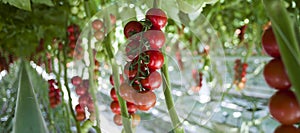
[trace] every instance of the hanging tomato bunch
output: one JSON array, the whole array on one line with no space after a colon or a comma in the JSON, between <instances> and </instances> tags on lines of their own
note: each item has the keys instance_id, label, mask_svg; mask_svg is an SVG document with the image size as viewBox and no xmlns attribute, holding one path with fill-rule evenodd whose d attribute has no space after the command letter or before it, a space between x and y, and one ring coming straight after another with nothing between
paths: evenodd
<instances>
[{"instance_id":1,"label":"hanging tomato bunch","mask_svg":"<svg viewBox=\"0 0 300 133\"><path fill-rule=\"evenodd\" d=\"M54 79L50 79L49 81L48 79L49 89L49 96L50 106L51 108L55 108L57 105L61 103L60 90L57 86L58 84Z\"/></svg>"},{"instance_id":2,"label":"hanging tomato bunch","mask_svg":"<svg viewBox=\"0 0 300 133\"><path fill-rule=\"evenodd\" d=\"M269 107L270 113L274 119L275 119L283 125L292 125L297 123L300 122L300 107L295 95L290 89L291 88L291 84L285 69L283 62L282 62L278 46L276 39L272 30L271 26L263 32L262 41L263 48L267 54L274 58L266 64L263 73L266 83L271 87L277 90L277 92L270 98L269 103ZM280 132L280 128L284 128L283 127L279 127L276 131Z\"/></svg>"},{"instance_id":3,"label":"hanging tomato bunch","mask_svg":"<svg viewBox=\"0 0 300 133\"><path fill-rule=\"evenodd\" d=\"M89 114L90 112L90 117L88 117L92 120L94 120L94 113L95 107L94 109L94 104L90 95L88 91L89 85L89 80L82 80L81 77L77 76L75 76L71 79L71 83L75 86L75 91L76 93L79 97L78 101L79 103L75 108L76 114L76 118L78 121L82 121L86 119L85 107L87 107Z\"/></svg>"},{"instance_id":4,"label":"hanging tomato bunch","mask_svg":"<svg viewBox=\"0 0 300 133\"><path fill-rule=\"evenodd\" d=\"M235 60L235 64L234 69L235 73L234 78L234 83L238 88L239 89L243 89L245 87L246 81L246 76L247 72L246 72L248 65L247 63L242 63L240 59L236 59L238 60Z\"/></svg>"}]
</instances>

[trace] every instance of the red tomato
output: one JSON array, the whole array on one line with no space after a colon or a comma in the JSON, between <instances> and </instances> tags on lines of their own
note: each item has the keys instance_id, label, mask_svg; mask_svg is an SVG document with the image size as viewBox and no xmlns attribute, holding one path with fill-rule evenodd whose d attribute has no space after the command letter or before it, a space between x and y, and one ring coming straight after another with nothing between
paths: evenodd
<instances>
[{"instance_id":1,"label":"red tomato","mask_svg":"<svg viewBox=\"0 0 300 133\"><path fill-rule=\"evenodd\" d=\"M137 110L137 109L134 103L128 102L125 104L127 105L128 113L130 114L134 114Z\"/></svg>"},{"instance_id":2,"label":"red tomato","mask_svg":"<svg viewBox=\"0 0 300 133\"><path fill-rule=\"evenodd\" d=\"M129 43L127 45L125 49L126 55L128 57L129 61L130 61L137 57L137 55L138 55L147 49L146 48L143 44L142 46L139 41L135 39L131 39Z\"/></svg>"},{"instance_id":3,"label":"red tomato","mask_svg":"<svg viewBox=\"0 0 300 133\"><path fill-rule=\"evenodd\" d=\"M86 93L88 89L80 85L78 85L75 90L76 94L80 96L85 94Z\"/></svg>"},{"instance_id":4,"label":"red tomato","mask_svg":"<svg viewBox=\"0 0 300 133\"><path fill-rule=\"evenodd\" d=\"M137 69L137 65L134 66L132 63L133 62L127 62L125 66L124 67L124 71L125 75L129 78L134 78L136 75L138 70Z\"/></svg>"},{"instance_id":5,"label":"red tomato","mask_svg":"<svg viewBox=\"0 0 300 133\"><path fill-rule=\"evenodd\" d=\"M300 122L300 109L299 104L297 101L296 97L292 91L288 90L282 90L278 91L270 98L269 105L270 114L278 121L282 124L285 125L291 125Z\"/></svg>"},{"instance_id":6,"label":"red tomato","mask_svg":"<svg viewBox=\"0 0 300 133\"><path fill-rule=\"evenodd\" d=\"M166 39L164 33L160 30L150 30L146 31L143 35L143 36L148 42L152 50L153 49L160 49L165 43Z\"/></svg>"},{"instance_id":7,"label":"red tomato","mask_svg":"<svg viewBox=\"0 0 300 133\"><path fill-rule=\"evenodd\" d=\"M282 59L273 59L266 65L265 66L263 73L264 77L266 82L269 86L279 90L283 90L288 89L291 87L291 83L290 82L282 61L280 60Z\"/></svg>"},{"instance_id":8,"label":"red tomato","mask_svg":"<svg viewBox=\"0 0 300 133\"><path fill-rule=\"evenodd\" d=\"M83 87L88 88L89 88L89 80L87 79L83 80L82 83Z\"/></svg>"},{"instance_id":9,"label":"red tomato","mask_svg":"<svg viewBox=\"0 0 300 133\"><path fill-rule=\"evenodd\" d=\"M298 129L291 125L282 125L278 126L275 130L274 133L300 133L300 129Z\"/></svg>"},{"instance_id":10,"label":"red tomato","mask_svg":"<svg viewBox=\"0 0 300 133\"><path fill-rule=\"evenodd\" d=\"M141 85L142 83L143 88L151 90L158 88L159 88L162 82L162 79L160 73L156 71L155 71L151 73L150 74L150 75L144 79L141 80Z\"/></svg>"},{"instance_id":11,"label":"red tomato","mask_svg":"<svg viewBox=\"0 0 300 133\"><path fill-rule=\"evenodd\" d=\"M280 53L278 45L276 41L276 39L272 29L272 27L270 27L264 31L262 38L262 45L264 50L268 55L273 57L276 58L280 57Z\"/></svg>"},{"instance_id":12,"label":"red tomato","mask_svg":"<svg viewBox=\"0 0 300 133\"><path fill-rule=\"evenodd\" d=\"M78 100L80 105L83 107L85 107L88 103L90 99L90 96L88 95L81 95Z\"/></svg>"},{"instance_id":13,"label":"red tomato","mask_svg":"<svg viewBox=\"0 0 300 133\"><path fill-rule=\"evenodd\" d=\"M165 12L158 8L153 8L149 9L146 13L146 20L147 18L150 22L151 21L153 27L155 27L160 29L162 28L166 25L167 21L167 17L165 13Z\"/></svg>"},{"instance_id":14,"label":"red tomato","mask_svg":"<svg viewBox=\"0 0 300 133\"><path fill-rule=\"evenodd\" d=\"M78 121L82 121L86 118L85 113L77 113L76 116L76 120Z\"/></svg>"},{"instance_id":15,"label":"red tomato","mask_svg":"<svg viewBox=\"0 0 300 133\"><path fill-rule=\"evenodd\" d=\"M133 95L133 98L134 102L132 102L136 105L151 105L156 102L156 96L154 92L150 91L143 93L135 93L135 95Z\"/></svg>"},{"instance_id":16,"label":"red tomato","mask_svg":"<svg viewBox=\"0 0 300 133\"><path fill-rule=\"evenodd\" d=\"M81 104L77 104L75 107L75 111L78 113L84 113L85 112L84 108L79 105Z\"/></svg>"},{"instance_id":17,"label":"red tomato","mask_svg":"<svg viewBox=\"0 0 300 133\"><path fill-rule=\"evenodd\" d=\"M128 38L137 33L141 32L143 29L143 25L137 21L131 21L127 23L124 28L124 34L126 38Z\"/></svg>"},{"instance_id":18,"label":"red tomato","mask_svg":"<svg viewBox=\"0 0 300 133\"><path fill-rule=\"evenodd\" d=\"M162 53L160 51L156 50L149 50L144 52L146 53L144 54L147 58L147 60L144 60L144 65L145 63L148 67L150 69L154 70L159 69L163 66L164 62L164 57Z\"/></svg>"},{"instance_id":19,"label":"red tomato","mask_svg":"<svg viewBox=\"0 0 300 133\"><path fill-rule=\"evenodd\" d=\"M77 76L75 76L71 79L71 83L75 86L77 86L81 84L82 82L82 81L81 77Z\"/></svg>"},{"instance_id":20,"label":"red tomato","mask_svg":"<svg viewBox=\"0 0 300 133\"><path fill-rule=\"evenodd\" d=\"M115 101L119 101L118 100L116 93L115 88L113 87L110 92L110 94L111 98Z\"/></svg>"},{"instance_id":21,"label":"red tomato","mask_svg":"<svg viewBox=\"0 0 300 133\"><path fill-rule=\"evenodd\" d=\"M136 92L137 93L128 83L122 83L120 86L120 91L119 89L120 93L119 91L121 97L125 100L129 102L132 102L132 104L134 100L133 99L133 94L134 96Z\"/></svg>"},{"instance_id":22,"label":"red tomato","mask_svg":"<svg viewBox=\"0 0 300 133\"><path fill-rule=\"evenodd\" d=\"M151 105L136 105L137 109L141 110L142 111L147 111L153 107L155 106L156 102L156 101Z\"/></svg>"},{"instance_id":23,"label":"red tomato","mask_svg":"<svg viewBox=\"0 0 300 133\"><path fill-rule=\"evenodd\" d=\"M119 126L123 125L122 124L122 116L118 114L114 115L114 118L113 119L115 124Z\"/></svg>"},{"instance_id":24,"label":"red tomato","mask_svg":"<svg viewBox=\"0 0 300 133\"><path fill-rule=\"evenodd\" d=\"M101 20L97 19L92 22L92 26L94 30L101 30L101 29L103 26L103 22Z\"/></svg>"},{"instance_id":25,"label":"red tomato","mask_svg":"<svg viewBox=\"0 0 300 133\"><path fill-rule=\"evenodd\" d=\"M110 106L113 113L116 114L121 114L121 109L119 104L118 101L113 101Z\"/></svg>"},{"instance_id":26,"label":"red tomato","mask_svg":"<svg viewBox=\"0 0 300 133\"><path fill-rule=\"evenodd\" d=\"M113 87L114 84L113 75L110 75L110 82ZM123 83L124 81L123 75L121 73L119 77L120 77L120 83Z\"/></svg>"}]
</instances>

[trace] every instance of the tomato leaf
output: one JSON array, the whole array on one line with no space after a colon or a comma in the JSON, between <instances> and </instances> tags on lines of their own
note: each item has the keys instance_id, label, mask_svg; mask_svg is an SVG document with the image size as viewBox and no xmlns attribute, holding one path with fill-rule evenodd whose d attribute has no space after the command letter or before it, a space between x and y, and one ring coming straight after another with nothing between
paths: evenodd
<instances>
[{"instance_id":1,"label":"tomato leaf","mask_svg":"<svg viewBox=\"0 0 300 133\"><path fill-rule=\"evenodd\" d=\"M31 4L30 0L4 0L1 2L5 3L9 3L11 5L24 10L31 11Z\"/></svg>"},{"instance_id":2,"label":"tomato leaf","mask_svg":"<svg viewBox=\"0 0 300 133\"><path fill-rule=\"evenodd\" d=\"M33 4L34 3L39 4L44 4L48 6L54 6L53 2L50 0L31 0Z\"/></svg>"},{"instance_id":3,"label":"tomato leaf","mask_svg":"<svg viewBox=\"0 0 300 133\"><path fill-rule=\"evenodd\" d=\"M31 133L35 132L40 133L48 133L48 129L47 128L44 120L41 113L32 84L32 83L29 77L28 71L27 64L23 61L20 66L19 74L18 75L19 79L19 83L17 95L17 101L16 105L15 118L13 126L13 133Z\"/></svg>"},{"instance_id":4,"label":"tomato leaf","mask_svg":"<svg viewBox=\"0 0 300 133\"><path fill-rule=\"evenodd\" d=\"M212 4L216 2L218 0L176 0L178 4L179 9L184 12L187 13L191 13L196 12L200 9L207 4Z\"/></svg>"},{"instance_id":5,"label":"tomato leaf","mask_svg":"<svg viewBox=\"0 0 300 133\"><path fill-rule=\"evenodd\" d=\"M299 80L300 70L300 53L299 46L300 46L296 38L295 27L296 29L294 22L291 20L290 15L285 8L282 0L275 1L273 0L263 0L264 5L268 15L271 20L274 33L279 46L279 48L283 62L287 71L288 75L293 87L295 90L298 101L300 101L300 84Z\"/></svg>"}]
</instances>

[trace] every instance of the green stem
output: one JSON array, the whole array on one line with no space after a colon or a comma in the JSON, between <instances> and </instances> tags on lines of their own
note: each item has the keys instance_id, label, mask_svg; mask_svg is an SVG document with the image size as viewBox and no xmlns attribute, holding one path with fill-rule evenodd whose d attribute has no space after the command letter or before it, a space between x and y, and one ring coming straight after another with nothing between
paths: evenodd
<instances>
[{"instance_id":1,"label":"green stem","mask_svg":"<svg viewBox=\"0 0 300 133\"><path fill-rule=\"evenodd\" d=\"M61 94L62 98L61 96L62 106L65 108L64 113L65 117L66 117L68 118L64 121L68 121L66 122L67 124L67 129L70 129L71 127L71 122L69 114L69 110L67 106L66 102L63 97L64 95L64 93L62 89L62 85L60 81L62 72L61 61L61 53L59 50L57 55L58 63L58 74L56 75L60 91L61 91ZM70 130L66 130L70 133L72 132Z\"/></svg>"},{"instance_id":2,"label":"green stem","mask_svg":"<svg viewBox=\"0 0 300 133\"><path fill-rule=\"evenodd\" d=\"M165 55L164 54L164 64L161 70L161 72L163 75L163 85L165 100L169 114L169 115L171 119L172 123L175 133L183 133L184 131L182 127L176 111L174 107L174 104L171 92L171 87L169 75L168 70L168 57ZM163 53L165 54L165 48L164 50L163 48Z\"/></svg>"},{"instance_id":3,"label":"green stem","mask_svg":"<svg viewBox=\"0 0 300 133\"><path fill-rule=\"evenodd\" d=\"M95 68L93 50L91 47L91 29L88 34L88 51L90 64L88 68L89 76L89 89L92 96L94 106L95 106L96 125L97 127L96 129L98 133L101 133L100 124L100 117L99 119L100 114L98 109L98 105L96 101L97 98L96 93L96 88L94 84L94 70Z\"/></svg>"},{"instance_id":4,"label":"green stem","mask_svg":"<svg viewBox=\"0 0 300 133\"><path fill-rule=\"evenodd\" d=\"M131 119L128 113L126 102L119 94L120 78L119 70L118 65L117 65L115 60L112 58L111 60L110 58L110 63L112 67L113 77L114 83L114 87L117 93L116 92L118 100L118 101L121 108L122 120L123 125L124 127L125 133L130 133L134 132L132 130L131 123Z\"/></svg>"},{"instance_id":5,"label":"green stem","mask_svg":"<svg viewBox=\"0 0 300 133\"><path fill-rule=\"evenodd\" d=\"M89 84L90 92L92 96L94 107L95 105L95 110L96 124L97 128L96 129L97 133L101 133L100 122L100 114L98 109L98 105L96 101L97 98L96 93L96 88L94 84L94 73L95 67L94 60L95 62L94 54L93 50L91 46L91 41L92 37L91 30L89 30L88 33L88 48L89 60L90 64L88 68L89 76ZM84 3L85 11L87 15L88 18L91 18L91 14L90 12L88 0L85 0ZM90 27L91 27L90 23L89 26Z\"/></svg>"},{"instance_id":6,"label":"green stem","mask_svg":"<svg viewBox=\"0 0 300 133\"><path fill-rule=\"evenodd\" d=\"M80 123L77 121L75 113L72 106L72 100L71 93L70 89L68 85L67 69L66 63L67 65L67 50L66 48L68 47L64 47L63 52L64 61L63 59L64 69L64 81L68 96L69 100L68 99L69 103L69 111L70 111L72 116L75 121L77 130L78 133L81 133L80 128Z\"/></svg>"}]
</instances>

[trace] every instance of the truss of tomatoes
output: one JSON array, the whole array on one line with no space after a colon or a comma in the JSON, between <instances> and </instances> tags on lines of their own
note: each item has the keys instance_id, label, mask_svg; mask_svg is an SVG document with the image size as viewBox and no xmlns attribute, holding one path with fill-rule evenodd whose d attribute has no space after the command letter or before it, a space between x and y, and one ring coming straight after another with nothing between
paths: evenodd
<instances>
[{"instance_id":1,"label":"truss of tomatoes","mask_svg":"<svg viewBox=\"0 0 300 133\"><path fill-rule=\"evenodd\" d=\"M274 58L266 64L263 72L264 78L267 84L272 88L276 89L278 91L270 98L269 103L269 109L270 113L274 119L275 119L283 125L292 125L300 122L300 107L295 95L290 89L291 88L291 84L286 71L283 63L280 57L280 53L276 39L271 26L263 32L262 41L263 48L268 55Z\"/></svg>"},{"instance_id":2,"label":"truss of tomatoes","mask_svg":"<svg viewBox=\"0 0 300 133\"><path fill-rule=\"evenodd\" d=\"M89 87L89 81L88 79L84 79L84 81L81 77L77 76L73 76L75 77L72 77L71 82L75 87L75 91L76 93L79 97L78 102L80 103L75 106L76 117L77 121L84 121L86 118L86 113L85 109L87 106L87 110L90 114L89 119L93 121L94 121L95 118L94 113L95 109L93 101L91 97L91 96L88 91Z\"/></svg>"},{"instance_id":3,"label":"truss of tomatoes","mask_svg":"<svg viewBox=\"0 0 300 133\"><path fill-rule=\"evenodd\" d=\"M161 86L162 80L161 74L158 72L162 67L164 63L164 55L160 50L165 43L166 39L164 33L160 30L166 25L167 21L167 17L164 11L158 8L151 8L146 12L145 21L131 21L126 24L124 28L124 36L128 39L128 43L125 49L126 57L127 61L124 67L124 76L127 80L122 79L123 75L121 77L122 82L119 88L119 93L122 98L127 101L128 113L133 115L132 117L133 121L141 119L134 114L137 110L143 111L147 111L154 107L156 103L156 96L153 91ZM117 119L121 113L121 111L116 94L116 91L113 87L111 91L111 96L113 100L111 104L111 111L115 114L114 121L116 125L120 125L120 119ZM111 76L110 80L112 85L114 85L113 81Z\"/></svg>"}]
</instances>

